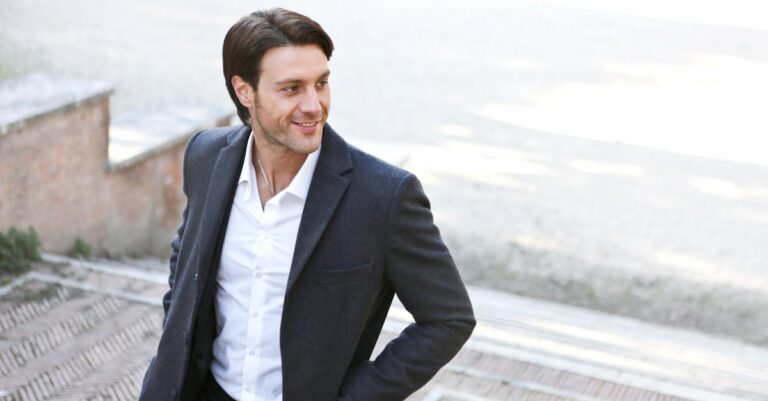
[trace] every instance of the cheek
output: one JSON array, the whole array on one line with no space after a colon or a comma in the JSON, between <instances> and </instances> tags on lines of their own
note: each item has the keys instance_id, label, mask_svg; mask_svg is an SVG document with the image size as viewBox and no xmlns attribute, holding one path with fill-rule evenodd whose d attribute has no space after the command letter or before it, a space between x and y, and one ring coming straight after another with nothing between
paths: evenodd
<instances>
[{"instance_id":1,"label":"cheek","mask_svg":"<svg viewBox=\"0 0 768 401\"><path fill-rule=\"evenodd\" d=\"M289 119L292 112L290 106L284 102L264 102L260 104L257 108L260 114L264 119L273 121L280 120L285 120Z\"/></svg>"},{"instance_id":2,"label":"cheek","mask_svg":"<svg viewBox=\"0 0 768 401\"><path fill-rule=\"evenodd\" d=\"M328 92L321 95L319 100L321 104L326 110L330 108L331 102L331 96L330 92Z\"/></svg>"}]
</instances>

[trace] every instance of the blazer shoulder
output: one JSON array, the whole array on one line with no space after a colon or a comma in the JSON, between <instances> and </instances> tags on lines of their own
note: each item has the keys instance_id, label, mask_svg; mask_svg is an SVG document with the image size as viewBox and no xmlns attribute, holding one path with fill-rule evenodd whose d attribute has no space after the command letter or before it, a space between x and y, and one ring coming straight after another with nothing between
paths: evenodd
<instances>
[{"instance_id":1,"label":"blazer shoulder","mask_svg":"<svg viewBox=\"0 0 768 401\"><path fill-rule=\"evenodd\" d=\"M188 162L195 163L205 162L208 157L216 155L220 149L226 146L229 140L229 136L243 127L221 127L206 129L200 131L191 137L187 144L187 156Z\"/></svg>"},{"instance_id":2,"label":"blazer shoulder","mask_svg":"<svg viewBox=\"0 0 768 401\"><path fill-rule=\"evenodd\" d=\"M376 157L351 145L348 144L355 173L361 183L371 186L383 195L392 195L400 184L406 178L414 175L410 172Z\"/></svg>"},{"instance_id":3,"label":"blazer shoulder","mask_svg":"<svg viewBox=\"0 0 768 401\"><path fill-rule=\"evenodd\" d=\"M236 126L234 127L228 127L205 129L198 132L189 139L186 146L183 164L184 187L187 194L195 192L198 184L202 182L208 182L208 178L221 150L240 136L236 134L246 134L244 126Z\"/></svg>"}]
</instances>

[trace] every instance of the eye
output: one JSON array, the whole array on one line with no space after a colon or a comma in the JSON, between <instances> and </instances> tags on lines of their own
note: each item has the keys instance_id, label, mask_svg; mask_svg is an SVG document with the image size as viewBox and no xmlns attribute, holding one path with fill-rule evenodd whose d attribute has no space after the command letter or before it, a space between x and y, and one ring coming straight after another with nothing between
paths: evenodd
<instances>
[{"instance_id":1,"label":"eye","mask_svg":"<svg viewBox=\"0 0 768 401\"><path fill-rule=\"evenodd\" d=\"M297 86L289 86L281 89L281 91L285 92L286 93L294 93L298 91L299 87Z\"/></svg>"},{"instance_id":2,"label":"eye","mask_svg":"<svg viewBox=\"0 0 768 401\"><path fill-rule=\"evenodd\" d=\"M325 88L328 84L329 83L328 80L322 80L317 83L318 88Z\"/></svg>"}]
</instances>

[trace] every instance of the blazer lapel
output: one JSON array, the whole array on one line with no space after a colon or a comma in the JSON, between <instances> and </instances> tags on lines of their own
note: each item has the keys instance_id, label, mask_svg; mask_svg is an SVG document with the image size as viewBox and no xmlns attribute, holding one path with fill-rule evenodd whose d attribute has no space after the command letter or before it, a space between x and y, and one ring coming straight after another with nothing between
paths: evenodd
<instances>
[{"instance_id":1,"label":"blazer lapel","mask_svg":"<svg viewBox=\"0 0 768 401\"><path fill-rule=\"evenodd\" d=\"M320 239L329 221L333 215L349 184L349 179L341 175L353 168L347 143L326 124L324 128L321 153L313 177L307 197L300 224L286 291L288 293L304 268L315 247Z\"/></svg>"},{"instance_id":2,"label":"blazer lapel","mask_svg":"<svg viewBox=\"0 0 768 401\"><path fill-rule=\"evenodd\" d=\"M236 182L241 170L247 141L250 137L250 128L245 126L227 135L227 145L220 150L211 174L202 215L202 220L198 234L197 248L199 253L199 262L198 299L201 294L205 283L210 279L209 275L214 265L217 261L213 260L214 255L218 253L215 245L218 241L225 222L225 218L233 197Z\"/></svg>"}]
</instances>

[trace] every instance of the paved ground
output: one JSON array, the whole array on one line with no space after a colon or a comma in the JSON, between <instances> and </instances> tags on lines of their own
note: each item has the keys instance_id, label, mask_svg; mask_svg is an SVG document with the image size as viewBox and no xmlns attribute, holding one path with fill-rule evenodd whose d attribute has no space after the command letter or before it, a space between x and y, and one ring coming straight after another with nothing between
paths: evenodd
<instances>
[{"instance_id":1,"label":"paved ground","mask_svg":"<svg viewBox=\"0 0 768 401\"><path fill-rule=\"evenodd\" d=\"M411 156L405 166L422 177L437 218L468 282L515 293L768 344L768 185L764 133L768 126L761 109L767 100L768 35L755 2L582 1L577 8L562 0L520 1L483 0L479 2L445 1L362 3L293 1L283 4L321 20L336 41L337 51L332 60L334 101L331 123L351 139L381 140L407 148ZM0 1L0 77L39 69L115 82L114 125L135 122L151 111L154 115L198 108L215 111L229 105L220 74L220 42L232 21L251 10L254 3L242 0L213 5L205 1Z\"/></svg>"},{"instance_id":2,"label":"paved ground","mask_svg":"<svg viewBox=\"0 0 768 401\"><path fill-rule=\"evenodd\" d=\"M675 330L580 309L523 298L489 290L469 288L480 324L463 351L424 388L412 396L409 401L499 401L503 400L560 401L621 401L644 400L671 401L731 401L768 400L768 350L681 330ZM135 400L147 364L158 344L162 311L159 300L165 289L165 274L152 264L128 266L112 262L86 263L48 256L55 266L41 266L0 290L0 400L16 401L59 400ZM391 311L374 355L412 320L409 315L397 302Z\"/></svg>"}]
</instances>

